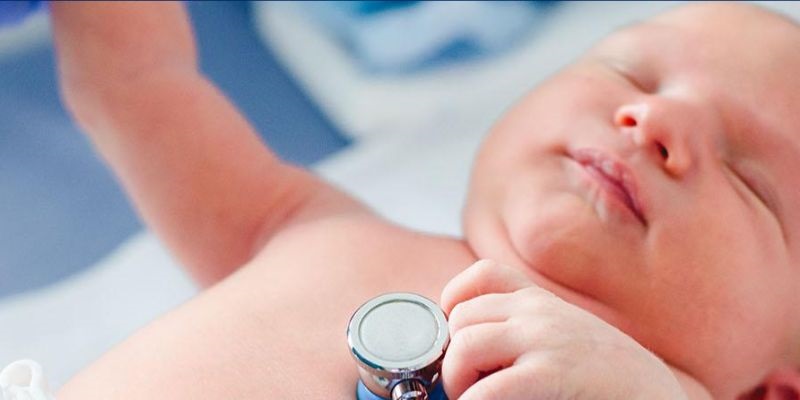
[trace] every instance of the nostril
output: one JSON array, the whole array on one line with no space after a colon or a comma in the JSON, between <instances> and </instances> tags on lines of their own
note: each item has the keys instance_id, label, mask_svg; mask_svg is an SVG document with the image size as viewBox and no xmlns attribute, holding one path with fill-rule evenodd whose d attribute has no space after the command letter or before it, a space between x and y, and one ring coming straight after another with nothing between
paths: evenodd
<instances>
[{"instance_id":1,"label":"nostril","mask_svg":"<svg viewBox=\"0 0 800 400\"><path fill-rule=\"evenodd\" d=\"M660 155L665 160L669 158L669 154L668 149L661 143L656 141L656 145Z\"/></svg>"},{"instance_id":2,"label":"nostril","mask_svg":"<svg viewBox=\"0 0 800 400\"><path fill-rule=\"evenodd\" d=\"M625 127L636 127L637 123L636 119L629 115L624 115L620 117L618 122L620 126Z\"/></svg>"},{"instance_id":3,"label":"nostril","mask_svg":"<svg viewBox=\"0 0 800 400\"><path fill-rule=\"evenodd\" d=\"M620 106L613 115L615 124L619 127L624 128L644 127L647 116L650 110L650 106L646 103L634 103L630 104L625 104Z\"/></svg>"}]
</instances>

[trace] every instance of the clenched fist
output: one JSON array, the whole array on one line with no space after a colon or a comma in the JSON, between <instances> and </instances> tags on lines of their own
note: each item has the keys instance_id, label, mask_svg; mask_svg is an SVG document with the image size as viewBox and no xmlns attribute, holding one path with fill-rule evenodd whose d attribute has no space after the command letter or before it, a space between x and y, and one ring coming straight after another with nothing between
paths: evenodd
<instances>
[{"instance_id":1,"label":"clenched fist","mask_svg":"<svg viewBox=\"0 0 800 400\"><path fill-rule=\"evenodd\" d=\"M451 342L443 364L442 379L447 393L451 399L468 400L646 399L676 400L688 398L675 376L667 365L626 334L592 314L566 302L531 282L521 271L486 260L476 263L451 280L442 292L441 304L449 318Z\"/></svg>"}]
</instances>

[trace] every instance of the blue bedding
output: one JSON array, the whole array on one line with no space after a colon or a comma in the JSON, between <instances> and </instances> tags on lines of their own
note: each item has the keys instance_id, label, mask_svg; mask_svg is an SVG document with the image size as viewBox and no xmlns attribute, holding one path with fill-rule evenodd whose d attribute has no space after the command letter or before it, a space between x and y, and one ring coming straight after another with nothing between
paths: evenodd
<instances>
[{"instance_id":1,"label":"blue bedding","mask_svg":"<svg viewBox=\"0 0 800 400\"><path fill-rule=\"evenodd\" d=\"M42 8L43 1L33 0L28 0L26 1L4 1L0 2L0 25L6 25L15 24L23 21L26 17Z\"/></svg>"}]
</instances>

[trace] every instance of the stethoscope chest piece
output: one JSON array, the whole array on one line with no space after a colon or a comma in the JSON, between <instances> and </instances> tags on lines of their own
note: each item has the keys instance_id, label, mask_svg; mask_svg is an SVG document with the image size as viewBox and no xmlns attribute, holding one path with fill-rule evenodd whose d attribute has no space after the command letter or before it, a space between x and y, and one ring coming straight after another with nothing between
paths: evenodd
<instances>
[{"instance_id":1,"label":"stethoscope chest piece","mask_svg":"<svg viewBox=\"0 0 800 400\"><path fill-rule=\"evenodd\" d=\"M357 362L362 384L373 395L372 399L413 400L427 400L432 392L437 388L442 360L449 341L449 334L445 315L435 303L424 297L410 293L389 293L375 298L362 305L354 314L349 322L347 334L351 353ZM368 400L361 397L363 390L359 390L360 400Z\"/></svg>"}]
</instances>

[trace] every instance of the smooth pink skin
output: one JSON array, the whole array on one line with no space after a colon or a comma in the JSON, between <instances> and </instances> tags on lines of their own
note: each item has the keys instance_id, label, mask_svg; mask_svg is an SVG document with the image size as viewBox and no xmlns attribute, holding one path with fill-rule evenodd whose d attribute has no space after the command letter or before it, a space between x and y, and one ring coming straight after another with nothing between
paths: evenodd
<instances>
[{"instance_id":1,"label":"smooth pink skin","mask_svg":"<svg viewBox=\"0 0 800 400\"><path fill-rule=\"evenodd\" d=\"M785 382L799 382L795 368L800 362L800 270L798 240L800 233L800 108L800 28L780 17L748 5L708 4L685 7L614 34L593 48L589 54L549 79L522 101L493 129L478 157L464 220L467 239L478 256L522 267L534 282L613 324L676 367L699 379L717 399L733 399L778 376ZM582 169L565 155L582 148L600 149L620 158L634 174L645 212L646 227L630 217L616 204L607 202ZM782 206L766 206L747 185L771 187L773 200Z\"/></svg>"},{"instance_id":2,"label":"smooth pink skin","mask_svg":"<svg viewBox=\"0 0 800 400\"><path fill-rule=\"evenodd\" d=\"M441 304L448 315L451 340L442 368L443 383L450 398L464 400L580 399L585 398L612 399L676 399L710 400L708 393L690 378L670 369L657 357L627 335L587 311L566 302L534 284L521 270L489 260L481 260L453 278L442 291Z\"/></svg>"}]
</instances>

